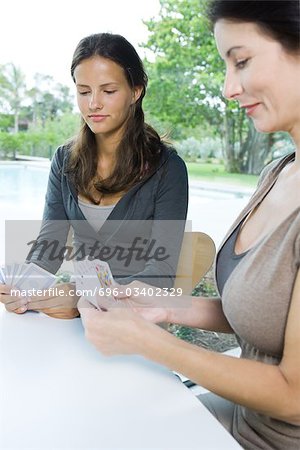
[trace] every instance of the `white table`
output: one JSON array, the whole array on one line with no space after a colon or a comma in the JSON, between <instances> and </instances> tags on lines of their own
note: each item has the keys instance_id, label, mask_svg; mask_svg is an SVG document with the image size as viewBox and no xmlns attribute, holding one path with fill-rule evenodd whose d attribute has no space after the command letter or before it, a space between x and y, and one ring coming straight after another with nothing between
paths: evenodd
<instances>
[{"instance_id":1,"label":"white table","mask_svg":"<svg viewBox=\"0 0 300 450\"><path fill-rule=\"evenodd\" d=\"M102 357L85 339L80 319L68 321L53 319L41 314L31 312L21 316L5 312L1 308L0 319L0 449L56 449L120 449L155 449L166 450L211 449L234 450L240 447L198 400L174 375L164 368L138 357Z\"/></svg>"}]
</instances>

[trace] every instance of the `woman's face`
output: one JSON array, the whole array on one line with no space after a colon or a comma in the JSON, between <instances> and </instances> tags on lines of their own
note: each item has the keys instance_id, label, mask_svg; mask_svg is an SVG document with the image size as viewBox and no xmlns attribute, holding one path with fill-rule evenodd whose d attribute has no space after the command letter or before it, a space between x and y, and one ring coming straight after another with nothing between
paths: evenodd
<instances>
[{"instance_id":1,"label":"woman's face","mask_svg":"<svg viewBox=\"0 0 300 450\"><path fill-rule=\"evenodd\" d=\"M280 43L265 34L253 23L243 23L230 21L222 19L215 24L215 37L219 53L226 63L226 75L223 92L224 96L230 100L237 100L240 106L246 110L246 114L252 119L257 130L262 132L287 131L293 134L293 128L299 127L300 119L300 57L287 53Z\"/></svg>"},{"instance_id":2,"label":"woman's face","mask_svg":"<svg viewBox=\"0 0 300 450\"><path fill-rule=\"evenodd\" d=\"M124 73L123 68L111 60L98 56L94 56L84 60L75 68L74 75L77 92L77 101L79 109L84 120L95 135L109 136L113 136L120 140L122 136L125 122L128 117L130 109L139 97L142 88L130 88Z\"/></svg>"}]
</instances>

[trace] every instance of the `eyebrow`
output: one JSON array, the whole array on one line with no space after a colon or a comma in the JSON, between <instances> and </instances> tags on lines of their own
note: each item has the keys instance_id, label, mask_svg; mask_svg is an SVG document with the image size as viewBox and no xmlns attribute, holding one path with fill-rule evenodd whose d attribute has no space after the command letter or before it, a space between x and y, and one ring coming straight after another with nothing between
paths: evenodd
<instances>
[{"instance_id":1,"label":"eyebrow","mask_svg":"<svg viewBox=\"0 0 300 450\"><path fill-rule=\"evenodd\" d=\"M243 46L233 46L235 47L231 47L226 53L226 56L229 58L231 55L232 51L233 51L243 48Z\"/></svg>"},{"instance_id":2,"label":"eyebrow","mask_svg":"<svg viewBox=\"0 0 300 450\"><path fill-rule=\"evenodd\" d=\"M118 85L118 83L116 82L110 82L102 84L101 83L100 87L106 87L112 85ZM89 85L81 84L77 84L76 82L76 86L78 87L82 87L86 88L90 87Z\"/></svg>"}]
</instances>

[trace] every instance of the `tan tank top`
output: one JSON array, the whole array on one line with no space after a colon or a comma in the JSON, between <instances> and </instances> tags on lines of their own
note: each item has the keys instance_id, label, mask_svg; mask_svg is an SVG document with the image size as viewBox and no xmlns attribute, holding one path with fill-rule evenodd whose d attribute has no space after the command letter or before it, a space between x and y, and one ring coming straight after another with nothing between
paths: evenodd
<instances>
[{"instance_id":1,"label":"tan tank top","mask_svg":"<svg viewBox=\"0 0 300 450\"><path fill-rule=\"evenodd\" d=\"M294 282L300 265L300 207L295 210L274 230L265 237L245 254L231 273L225 283L222 294L222 302L224 313L235 332L242 350L241 357L276 365L280 362L283 353L285 329L291 300ZM270 450L300 450L300 426L292 425L255 412L247 408L237 405L235 409L232 433L243 448L251 450L259 449ZM264 171L261 177L259 186L246 207L232 226L223 242L221 247L233 231L256 205L261 201L276 179L283 167L294 158L294 153L270 164Z\"/></svg>"}]
</instances>

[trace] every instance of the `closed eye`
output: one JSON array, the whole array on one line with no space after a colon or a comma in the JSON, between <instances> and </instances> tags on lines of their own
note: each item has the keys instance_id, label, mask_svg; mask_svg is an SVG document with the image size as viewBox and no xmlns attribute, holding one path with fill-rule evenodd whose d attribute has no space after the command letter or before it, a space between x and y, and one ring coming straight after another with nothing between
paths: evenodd
<instances>
[{"instance_id":1,"label":"closed eye","mask_svg":"<svg viewBox=\"0 0 300 450\"><path fill-rule=\"evenodd\" d=\"M78 92L79 95L86 95L90 93L90 91L85 91L81 92Z\"/></svg>"},{"instance_id":2,"label":"closed eye","mask_svg":"<svg viewBox=\"0 0 300 450\"><path fill-rule=\"evenodd\" d=\"M237 61L235 65L235 67L239 69L243 69L247 64L250 58L245 58L247 59Z\"/></svg>"},{"instance_id":3,"label":"closed eye","mask_svg":"<svg viewBox=\"0 0 300 450\"><path fill-rule=\"evenodd\" d=\"M117 91L115 90L105 90L104 92L109 95L112 94L113 94Z\"/></svg>"}]
</instances>

